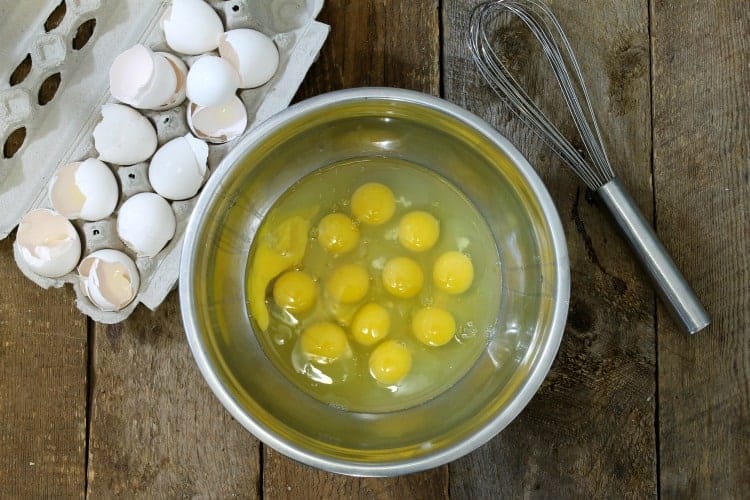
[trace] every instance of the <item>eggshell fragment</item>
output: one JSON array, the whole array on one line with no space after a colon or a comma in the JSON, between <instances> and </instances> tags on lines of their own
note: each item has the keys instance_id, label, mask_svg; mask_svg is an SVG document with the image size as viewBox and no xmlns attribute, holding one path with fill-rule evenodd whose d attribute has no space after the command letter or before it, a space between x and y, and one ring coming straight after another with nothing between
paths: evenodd
<instances>
[{"instance_id":1,"label":"eggshell fragment","mask_svg":"<svg viewBox=\"0 0 750 500\"><path fill-rule=\"evenodd\" d=\"M162 20L162 26L167 44L175 51L185 54L195 55L207 52L217 48L220 36L224 30L222 22L215 10L202 0L173 0Z\"/></svg>"},{"instance_id":2,"label":"eggshell fragment","mask_svg":"<svg viewBox=\"0 0 750 500\"><path fill-rule=\"evenodd\" d=\"M198 138L206 140L211 143L224 143L236 138L243 133L247 125L247 111L242 101L236 95L232 100L220 106L204 107L191 103L187 110L187 122L190 129Z\"/></svg>"},{"instance_id":3,"label":"eggshell fragment","mask_svg":"<svg viewBox=\"0 0 750 500\"><path fill-rule=\"evenodd\" d=\"M89 221L94 221L102 219L111 215L117 204L119 194L117 181L112 171L101 160L90 158L82 162L70 163L59 168L51 180L49 188L49 198L53 208L68 219L81 219Z\"/></svg>"},{"instance_id":4,"label":"eggshell fragment","mask_svg":"<svg viewBox=\"0 0 750 500\"><path fill-rule=\"evenodd\" d=\"M260 32L252 29L235 29L227 32L220 36L219 51L220 55L232 65L238 73L240 78L239 88L251 88L258 87L268 82L277 71L279 63L279 52L272 39Z\"/></svg>"},{"instance_id":5,"label":"eggshell fragment","mask_svg":"<svg viewBox=\"0 0 750 500\"><path fill-rule=\"evenodd\" d=\"M168 202L160 196L154 193L139 193L126 200L119 209L117 221L117 232L120 239L139 256L153 257L164 248L174 235L176 226L176 222L174 213Z\"/></svg>"},{"instance_id":6,"label":"eggshell fragment","mask_svg":"<svg viewBox=\"0 0 750 500\"><path fill-rule=\"evenodd\" d=\"M55 278L65 275L74 269L80 258L81 252L81 242L78 234L70 221L60 214L52 210L46 209L37 209L29 212L22 218L19 224L15 242L21 258L24 262L34 273L51 278Z\"/></svg>"},{"instance_id":7,"label":"eggshell fragment","mask_svg":"<svg viewBox=\"0 0 750 500\"><path fill-rule=\"evenodd\" d=\"M192 102L201 106L218 106L226 103L235 97L240 81L239 76L233 66L226 60L216 56L207 55L201 57L194 62L188 71L186 83L187 98Z\"/></svg>"},{"instance_id":8,"label":"eggshell fragment","mask_svg":"<svg viewBox=\"0 0 750 500\"><path fill-rule=\"evenodd\" d=\"M154 109L163 105L171 99L177 90L178 84L178 76L172 62L160 53L155 53L141 44L137 44L116 57L111 66L109 74L111 94L117 99L138 109Z\"/></svg>"},{"instance_id":9,"label":"eggshell fragment","mask_svg":"<svg viewBox=\"0 0 750 500\"><path fill-rule=\"evenodd\" d=\"M157 150L152 159L148 171L149 181L154 190L160 195L170 200L182 200L194 197L202 185L208 174L207 162L208 152L208 146L204 141L194 138L190 133L182 137L176 138L166 143Z\"/></svg>"},{"instance_id":10,"label":"eggshell fragment","mask_svg":"<svg viewBox=\"0 0 750 500\"><path fill-rule=\"evenodd\" d=\"M94 252L84 258L78 267L79 279L83 293L89 298L94 305L104 311L118 311L130 304L136 296L140 285L140 279L138 270L132 259L122 252L111 249L102 249Z\"/></svg>"},{"instance_id":11,"label":"eggshell fragment","mask_svg":"<svg viewBox=\"0 0 750 500\"><path fill-rule=\"evenodd\" d=\"M144 161L151 157L157 146L157 136L154 128L148 119L130 107L120 104L107 103L103 105L101 110L102 120L93 130L94 144L95 148L99 154L99 159L105 161L119 165L130 165Z\"/></svg>"}]
</instances>

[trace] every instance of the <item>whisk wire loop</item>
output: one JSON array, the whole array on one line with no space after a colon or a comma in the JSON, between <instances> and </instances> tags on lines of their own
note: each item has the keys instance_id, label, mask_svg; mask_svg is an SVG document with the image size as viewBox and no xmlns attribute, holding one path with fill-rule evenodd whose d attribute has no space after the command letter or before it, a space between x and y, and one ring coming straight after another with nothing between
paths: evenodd
<instances>
[{"instance_id":1,"label":"whisk wire loop","mask_svg":"<svg viewBox=\"0 0 750 500\"><path fill-rule=\"evenodd\" d=\"M582 179L592 190L596 190L614 178L614 173L604 148L602 137L580 67L568 39L559 23L546 5L539 0L494 0L476 6L470 18L469 44L474 62L493 90L523 122L532 128ZM504 12L515 15L526 25L540 44L545 56L551 65L567 106L583 143L589 162L584 158L540 109L523 89L496 52L485 28L494 16Z\"/></svg>"}]
</instances>

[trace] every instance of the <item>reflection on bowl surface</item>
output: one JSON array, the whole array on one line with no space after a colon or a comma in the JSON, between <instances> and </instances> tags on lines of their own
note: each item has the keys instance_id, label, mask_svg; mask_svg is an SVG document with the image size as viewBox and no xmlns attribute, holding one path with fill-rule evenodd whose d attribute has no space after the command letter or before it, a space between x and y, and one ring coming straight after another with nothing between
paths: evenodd
<instances>
[{"instance_id":1,"label":"reflection on bowl surface","mask_svg":"<svg viewBox=\"0 0 750 500\"><path fill-rule=\"evenodd\" d=\"M236 146L206 184L188 228L181 262L180 297L188 339L201 371L220 400L242 424L269 445L291 457L334 472L369 475L402 474L440 465L471 451L505 427L529 401L547 373L559 345L568 305L569 281L567 253L559 219L545 188L526 161L505 139L478 118L442 100L417 93L392 89L356 89L328 94L297 104L261 125ZM414 399L380 407L346 401L338 406L281 370L270 345L258 341L256 326L247 313L246 274L248 255L263 220L280 197L303 178L335 164L347 166L352 179L388 181L388 169L413 169L421 175L433 175L461 194L478 213L501 275L492 277L493 266L478 269L476 281L496 283L495 292L475 297L483 313L491 312L492 332L477 345L460 373ZM396 175L391 179L397 187L410 184ZM423 179L409 187L414 190L424 189Z\"/></svg>"}]
</instances>

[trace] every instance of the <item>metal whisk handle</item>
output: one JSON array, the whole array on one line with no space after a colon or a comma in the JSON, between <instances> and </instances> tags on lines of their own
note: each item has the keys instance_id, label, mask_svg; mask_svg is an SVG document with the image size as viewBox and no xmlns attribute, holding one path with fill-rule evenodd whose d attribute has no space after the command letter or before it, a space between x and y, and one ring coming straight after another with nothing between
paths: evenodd
<instances>
[{"instance_id":1,"label":"metal whisk handle","mask_svg":"<svg viewBox=\"0 0 750 500\"><path fill-rule=\"evenodd\" d=\"M630 196L616 178L598 188L597 193L609 210L637 256L652 279L664 301L689 333L694 334L706 327L710 322L710 318L693 291L664 248Z\"/></svg>"}]
</instances>

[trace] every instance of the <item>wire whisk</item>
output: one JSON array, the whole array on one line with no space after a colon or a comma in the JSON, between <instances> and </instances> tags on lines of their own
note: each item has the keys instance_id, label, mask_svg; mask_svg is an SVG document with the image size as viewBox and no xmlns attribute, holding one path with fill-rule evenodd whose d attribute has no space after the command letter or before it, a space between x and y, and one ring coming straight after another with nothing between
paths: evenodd
<instances>
[{"instance_id":1,"label":"wire whisk","mask_svg":"<svg viewBox=\"0 0 750 500\"><path fill-rule=\"evenodd\" d=\"M480 73L505 105L542 139L583 181L591 190L596 192L608 208L666 303L685 329L692 334L708 326L710 317L627 192L616 178L605 149L602 137L580 67L567 37L558 21L547 5L539 0L494 0L477 5L472 12L468 40L473 60ZM502 12L514 15L523 22L540 44L544 54L551 66L584 147L585 156L573 146L532 100L495 51L487 29L493 19Z\"/></svg>"}]
</instances>

